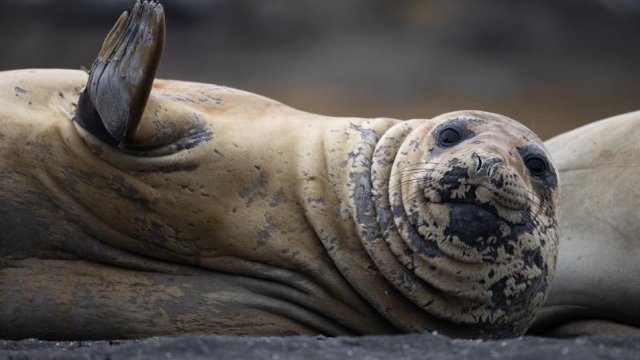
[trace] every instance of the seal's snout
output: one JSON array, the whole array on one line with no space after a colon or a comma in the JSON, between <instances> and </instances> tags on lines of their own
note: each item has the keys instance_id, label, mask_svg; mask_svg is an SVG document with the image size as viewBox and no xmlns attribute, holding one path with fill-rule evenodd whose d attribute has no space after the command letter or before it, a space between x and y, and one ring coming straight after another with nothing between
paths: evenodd
<instances>
[{"instance_id":1,"label":"seal's snout","mask_svg":"<svg viewBox=\"0 0 640 360\"><path fill-rule=\"evenodd\" d=\"M475 176L479 177L483 177L492 178L495 173L496 168L503 162L502 158L499 155L490 153L476 153L474 157L475 163Z\"/></svg>"}]
</instances>

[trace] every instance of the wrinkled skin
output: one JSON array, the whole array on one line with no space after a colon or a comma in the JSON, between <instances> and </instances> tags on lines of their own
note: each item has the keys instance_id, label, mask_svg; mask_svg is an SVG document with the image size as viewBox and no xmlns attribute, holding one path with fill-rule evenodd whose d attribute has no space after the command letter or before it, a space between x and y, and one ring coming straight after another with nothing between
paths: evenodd
<instances>
[{"instance_id":1,"label":"wrinkled skin","mask_svg":"<svg viewBox=\"0 0 640 360\"><path fill-rule=\"evenodd\" d=\"M640 334L640 231L640 194L637 189L640 173L640 112L633 112L593 123L553 138L546 143L559 171L563 186L559 214L561 235L558 265L550 296L532 329L534 333L559 336L575 336L589 334Z\"/></svg>"},{"instance_id":2,"label":"wrinkled skin","mask_svg":"<svg viewBox=\"0 0 640 360\"><path fill-rule=\"evenodd\" d=\"M72 121L75 101L87 77L81 71L11 71L2 74L3 101L0 144L1 226L0 318L4 337L130 337L188 332L209 332L229 334L382 333L436 329L455 336L510 336L522 333L543 299L555 262L555 239L547 213L553 210L555 194L533 185L516 149L523 144L535 143L532 133L516 123L492 114L476 112L453 113L431 120L400 121L388 119L331 118L300 112L259 96L211 85L157 80L135 141L146 150L121 149L106 145ZM423 203L449 197L457 179L450 173L448 182L437 181L457 164L464 197L474 191L480 204L500 204L476 184L489 182L472 156L485 149L507 157L495 176L519 178L521 193L514 198L516 223L527 217L529 225L510 231L508 207L496 207L497 215L478 206L465 205L469 215L480 216L471 234L476 237L489 220L491 229L501 229L502 238L460 239L465 227L446 219L457 205ZM432 133L440 124L474 118L487 123L463 122L477 135L445 151L437 147ZM437 166L425 164L422 171L405 167L423 161L437 161ZM399 133L405 134L398 151L384 142L399 143ZM383 221L385 238L380 237L377 223ZM495 138L515 138L494 146ZM422 218L433 227L414 226ZM384 200L388 175L391 195ZM413 194L424 185L424 197ZM395 166L386 163L399 153ZM427 236L435 241L420 242Z\"/></svg>"},{"instance_id":3,"label":"wrinkled skin","mask_svg":"<svg viewBox=\"0 0 640 360\"><path fill-rule=\"evenodd\" d=\"M126 33L122 26L152 27L149 40L132 47L112 32L105 46L124 50L141 79L107 75L121 71L119 58L99 57L89 78L83 72L63 70L25 70L0 73L0 324L0 338L32 337L66 339L128 338L189 333L264 335L311 334L377 334L435 330L456 337L506 337L523 335L546 296L556 263L558 177L540 140L526 127L501 115L467 110L420 120L334 118L302 112L260 96L215 85L157 80L149 87L153 72L144 68L149 54L160 55L155 43L162 40L163 17L124 17L115 25L115 34ZM142 2L139 15L161 10L156 2Z\"/></svg>"}]
</instances>

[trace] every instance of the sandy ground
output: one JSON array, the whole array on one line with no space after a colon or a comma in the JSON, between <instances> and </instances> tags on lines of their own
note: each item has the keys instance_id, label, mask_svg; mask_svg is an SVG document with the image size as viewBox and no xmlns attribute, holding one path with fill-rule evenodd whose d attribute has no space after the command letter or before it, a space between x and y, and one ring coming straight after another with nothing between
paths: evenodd
<instances>
[{"instance_id":1,"label":"sandy ground","mask_svg":"<svg viewBox=\"0 0 640 360\"><path fill-rule=\"evenodd\" d=\"M522 360L559 359L640 359L640 338L618 338L594 337L571 339L550 339L530 337L498 341L484 341L452 340L439 335L425 334L400 336L347 338L301 337L279 338L250 338L207 336L187 336L172 338L152 338L135 341L81 342L45 342L36 340L12 341L0 341L0 358L5 359L215 359L270 359L274 360L293 359L315 360L330 359L408 360L413 359L518 359Z\"/></svg>"}]
</instances>

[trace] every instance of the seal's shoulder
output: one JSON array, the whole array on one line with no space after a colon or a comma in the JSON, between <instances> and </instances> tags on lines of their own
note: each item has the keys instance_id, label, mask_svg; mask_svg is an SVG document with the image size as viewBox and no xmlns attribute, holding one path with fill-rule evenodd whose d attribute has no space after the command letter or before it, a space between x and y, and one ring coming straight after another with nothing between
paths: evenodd
<instances>
[{"instance_id":1,"label":"seal's shoulder","mask_svg":"<svg viewBox=\"0 0 640 360\"><path fill-rule=\"evenodd\" d=\"M87 79L87 75L84 71L78 70L56 69L23 69L17 70L0 71L0 96L16 96L15 92L22 93L29 92L29 88L35 91L66 91L83 87Z\"/></svg>"},{"instance_id":2,"label":"seal's shoulder","mask_svg":"<svg viewBox=\"0 0 640 360\"><path fill-rule=\"evenodd\" d=\"M39 69L0 71L0 113L11 114L26 112L33 114L39 111L49 112L53 105L64 108L66 112L70 112L73 105L77 100L79 94L83 88L87 78L87 74L79 70Z\"/></svg>"},{"instance_id":3,"label":"seal's shoulder","mask_svg":"<svg viewBox=\"0 0 640 360\"><path fill-rule=\"evenodd\" d=\"M284 109L289 107L270 98L247 91L236 89L232 87L222 85L174 80L156 79L153 86L151 97L157 97L171 100L175 102L186 104L195 107L208 108L208 110L219 109L245 111L257 110L266 108L277 107Z\"/></svg>"},{"instance_id":4,"label":"seal's shoulder","mask_svg":"<svg viewBox=\"0 0 640 360\"><path fill-rule=\"evenodd\" d=\"M76 70L39 69L0 71L0 120L5 128L10 123L53 123L61 119L70 119L73 115L77 99L84 86L88 75L84 71Z\"/></svg>"}]
</instances>

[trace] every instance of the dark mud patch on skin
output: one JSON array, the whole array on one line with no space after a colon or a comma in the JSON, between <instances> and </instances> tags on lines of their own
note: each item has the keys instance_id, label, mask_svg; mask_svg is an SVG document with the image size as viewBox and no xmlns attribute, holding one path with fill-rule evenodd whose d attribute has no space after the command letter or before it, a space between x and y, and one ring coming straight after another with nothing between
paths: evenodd
<instances>
[{"instance_id":1,"label":"dark mud patch on skin","mask_svg":"<svg viewBox=\"0 0 640 360\"><path fill-rule=\"evenodd\" d=\"M453 190L457 190L463 183L465 181L469 179L468 170L466 167L457 166L453 166L451 170L448 171L442 175L439 181L442 190L440 190L440 197L444 199L451 199L455 198L451 194Z\"/></svg>"},{"instance_id":2,"label":"dark mud patch on skin","mask_svg":"<svg viewBox=\"0 0 640 360\"><path fill-rule=\"evenodd\" d=\"M133 203L140 211L145 212L151 211L151 201L145 199L139 191L132 185L128 183L124 177L120 176L113 176L111 183L113 184L113 188L117 194L127 199Z\"/></svg>"},{"instance_id":3,"label":"dark mud patch on skin","mask_svg":"<svg viewBox=\"0 0 640 360\"><path fill-rule=\"evenodd\" d=\"M221 153L218 149L214 149L213 153L214 151L214 155L215 154L219 156L224 158L225 157L224 154Z\"/></svg>"},{"instance_id":4,"label":"dark mud patch on skin","mask_svg":"<svg viewBox=\"0 0 640 360\"><path fill-rule=\"evenodd\" d=\"M271 207L276 207L288 201L288 200L282 189L279 190L279 191L274 194L269 203L270 208Z\"/></svg>"},{"instance_id":5,"label":"dark mud patch on skin","mask_svg":"<svg viewBox=\"0 0 640 360\"><path fill-rule=\"evenodd\" d=\"M360 134L361 140L365 143L371 143L375 144L378 138L376 131L372 129L368 129L356 124L351 123L350 125L350 129Z\"/></svg>"},{"instance_id":6,"label":"dark mud patch on skin","mask_svg":"<svg viewBox=\"0 0 640 360\"><path fill-rule=\"evenodd\" d=\"M208 142L213 140L214 138L213 132L200 125L186 132L185 136L180 139L171 145L175 146L176 151L186 150L194 148L204 142Z\"/></svg>"},{"instance_id":7,"label":"dark mud patch on skin","mask_svg":"<svg viewBox=\"0 0 640 360\"><path fill-rule=\"evenodd\" d=\"M0 198L0 259L5 258L19 259L37 256L43 249L48 250L47 246L49 237L49 225L46 220L36 215L34 210L52 212L57 209L56 205L47 197L41 194L33 193L23 194L29 200L27 204L23 206L19 206L8 200ZM0 294L4 290L0 288Z\"/></svg>"},{"instance_id":8,"label":"dark mud patch on skin","mask_svg":"<svg viewBox=\"0 0 640 360\"><path fill-rule=\"evenodd\" d=\"M526 311L529 307L529 301L538 294L544 294L548 285L546 281L548 269L545 265L540 267L542 275L534 279L528 279L522 275L516 274L501 278L493 284L490 288L492 295L491 300L494 307L503 311L509 316ZM506 295L509 293L510 282L517 284L526 284L526 290L521 293L516 297Z\"/></svg>"},{"instance_id":9,"label":"dark mud patch on skin","mask_svg":"<svg viewBox=\"0 0 640 360\"><path fill-rule=\"evenodd\" d=\"M196 98L183 96L175 95L171 93L161 92L154 92L155 95L164 98L168 99L174 102L198 105L206 103L212 103L216 105L220 105L224 102L221 98L214 96L210 94L206 91L201 90L196 92L201 96Z\"/></svg>"},{"instance_id":10,"label":"dark mud patch on skin","mask_svg":"<svg viewBox=\"0 0 640 360\"><path fill-rule=\"evenodd\" d=\"M249 206L254 202L267 196L267 185L268 185L270 176L269 176L268 172L258 165L254 165L255 169L258 171L258 175L253 178L246 187L245 187L239 192L239 196L247 201L246 205Z\"/></svg>"},{"instance_id":11,"label":"dark mud patch on skin","mask_svg":"<svg viewBox=\"0 0 640 360\"><path fill-rule=\"evenodd\" d=\"M507 225L495 213L474 204L467 204L460 203L456 204L450 204L450 220L449 225L445 231L445 235L457 236L462 242L480 251L486 250L484 248L490 245L486 243L486 238L492 235L497 237L501 232L501 225Z\"/></svg>"},{"instance_id":12,"label":"dark mud patch on skin","mask_svg":"<svg viewBox=\"0 0 640 360\"><path fill-rule=\"evenodd\" d=\"M61 171L66 188L74 192L77 191L78 185L83 184L90 184L96 178L96 174L81 171L69 166L64 166Z\"/></svg>"},{"instance_id":13,"label":"dark mud patch on skin","mask_svg":"<svg viewBox=\"0 0 640 360\"><path fill-rule=\"evenodd\" d=\"M160 223L155 221L149 221L143 217L135 217L131 220L137 228L141 230L137 237L146 243L163 252L167 249L170 253L175 249L181 249L182 254L187 254L192 261L199 261L200 257L200 251L197 247L198 239L192 237L188 234L169 224Z\"/></svg>"},{"instance_id":14,"label":"dark mud patch on skin","mask_svg":"<svg viewBox=\"0 0 640 360\"><path fill-rule=\"evenodd\" d=\"M257 231L257 237L256 243L257 247L265 246L269 240L276 231L278 231L278 227L272 217L266 215L266 225L261 228Z\"/></svg>"},{"instance_id":15,"label":"dark mud patch on skin","mask_svg":"<svg viewBox=\"0 0 640 360\"><path fill-rule=\"evenodd\" d=\"M21 96L29 92L25 89L18 86L14 86L15 96Z\"/></svg>"},{"instance_id":16,"label":"dark mud patch on skin","mask_svg":"<svg viewBox=\"0 0 640 360\"><path fill-rule=\"evenodd\" d=\"M155 135L150 141L151 146L139 146L123 149L123 151L134 156L151 157L161 155L170 154L192 149L206 142L214 141L214 135L213 131L203 124L198 122L192 127L180 133L178 125L171 123L162 123L154 121Z\"/></svg>"}]
</instances>

